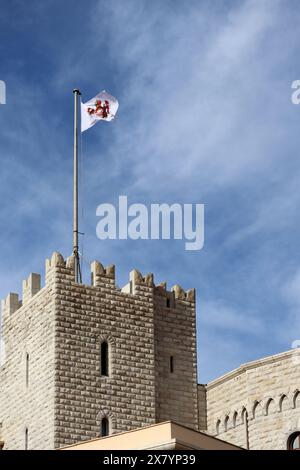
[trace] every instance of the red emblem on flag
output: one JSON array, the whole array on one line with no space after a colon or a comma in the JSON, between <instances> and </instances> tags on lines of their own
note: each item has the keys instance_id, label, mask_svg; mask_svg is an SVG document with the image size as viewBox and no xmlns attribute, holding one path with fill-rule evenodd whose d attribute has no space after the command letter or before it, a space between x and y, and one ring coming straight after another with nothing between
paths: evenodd
<instances>
[{"instance_id":1,"label":"red emblem on flag","mask_svg":"<svg viewBox=\"0 0 300 470\"><path fill-rule=\"evenodd\" d=\"M96 100L95 104L93 108L89 107L87 110L90 116L95 115L100 118L106 118L109 116L110 112L110 105L108 100L104 100L103 104L101 100Z\"/></svg>"}]
</instances>

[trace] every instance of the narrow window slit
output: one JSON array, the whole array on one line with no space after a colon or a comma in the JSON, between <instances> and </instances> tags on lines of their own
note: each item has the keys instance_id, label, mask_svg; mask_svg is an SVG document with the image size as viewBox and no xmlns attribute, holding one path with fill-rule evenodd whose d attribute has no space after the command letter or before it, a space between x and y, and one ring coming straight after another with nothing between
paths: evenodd
<instances>
[{"instance_id":1,"label":"narrow window slit","mask_svg":"<svg viewBox=\"0 0 300 470\"><path fill-rule=\"evenodd\" d=\"M25 431L25 450L28 450L28 429L26 426Z\"/></svg>"},{"instance_id":2,"label":"narrow window slit","mask_svg":"<svg viewBox=\"0 0 300 470\"><path fill-rule=\"evenodd\" d=\"M25 375L26 387L30 386L29 385L29 355L30 354L26 353L26 371Z\"/></svg>"},{"instance_id":3,"label":"narrow window slit","mask_svg":"<svg viewBox=\"0 0 300 470\"><path fill-rule=\"evenodd\" d=\"M101 343L101 352L100 363L101 375L104 376L108 376L109 374L109 362L108 353L109 355L108 347L108 343L105 341Z\"/></svg>"},{"instance_id":4,"label":"narrow window slit","mask_svg":"<svg viewBox=\"0 0 300 470\"><path fill-rule=\"evenodd\" d=\"M170 356L170 373L173 373L174 371L174 360L173 356Z\"/></svg>"}]
</instances>

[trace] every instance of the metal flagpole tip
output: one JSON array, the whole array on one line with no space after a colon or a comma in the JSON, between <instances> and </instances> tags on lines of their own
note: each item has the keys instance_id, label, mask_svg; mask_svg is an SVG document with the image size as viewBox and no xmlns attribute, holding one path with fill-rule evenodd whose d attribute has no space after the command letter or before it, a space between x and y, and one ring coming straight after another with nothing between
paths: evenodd
<instances>
[{"instance_id":1,"label":"metal flagpole tip","mask_svg":"<svg viewBox=\"0 0 300 470\"><path fill-rule=\"evenodd\" d=\"M81 95L81 93L79 89L73 89L73 93L78 93L76 94Z\"/></svg>"}]
</instances>

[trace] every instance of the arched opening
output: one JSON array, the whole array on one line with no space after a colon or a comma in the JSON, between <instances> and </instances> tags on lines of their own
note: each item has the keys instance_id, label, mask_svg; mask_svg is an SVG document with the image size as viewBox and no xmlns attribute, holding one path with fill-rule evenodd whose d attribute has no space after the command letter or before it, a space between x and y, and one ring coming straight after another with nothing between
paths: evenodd
<instances>
[{"instance_id":1,"label":"arched opening","mask_svg":"<svg viewBox=\"0 0 300 470\"><path fill-rule=\"evenodd\" d=\"M101 344L100 353L100 371L102 376L108 376L109 374L109 347L107 341L103 341Z\"/></svg>"},{"instance_id":2,"label":"arched opening","mask_svg":"<svg viewBox=\"0 0 300 470\"><path fill-rule=\"evenodd\" d=\"M245 407L243 407L241 414L241 418L242 424L245 424L246 422L246 418L248 417L247 415L247 411Z\"/></svg>"},{"instance_id":3,"label":"arched opening","mask_svg":"<svg viewBox=\"0 0 300 470\"><path fill-rule=\"evenodd\" d=\"M225 433L228 429L229 425L229 418L228 414L225 418L224 423L224 427Z\"/></svg>"},{"instance_id":4,"label":"arched opening","mask_svg":"<svg viewBox=\"0 0 300 470\"><path fill-rule=\"evenodd\" d=\"M293 408L297 408L300 407L300 391L297 390L294 395L293 400Z\"/></svg>"},{"instance_id":5,"label":"arched opening","mask_svg":"<svg viewBox=\"0 0 300 470\"><path fill-rule=\"evenodd\" d=\"M295 432L289 437L287 445L287 449L290 450L300 450L300 432Z\"/></svg>"},{"instance_id":6,"label":"arched opening","mask_svg":"<svg viewBox=\"0 0 300 470\"><path fill-rule=\"evenodd\" d=\"M237 424L238 416L238 414L236 410L233 414L233 428L235 428Z\"/></svg>"},{"instance_id":7,"label":"arched opening","mask_svg":"<svg viewBox=\"0 0 300 470\"><path fill-rule=\"evenodd\" d=\"M246 408L244 407L243 407L241 415L242 424L244 425L245 429L245 440L246 448L249 449L249 434L248 417L248 412Z\"/></svg>"},{"instance_id":8,"label":"arched opening","mask_svg":"<svg viewBox=\"0 0 300 470\"><path fill-rule=\"evenodd\" d=\"M220 432L220 426L221 422L220 419L218 419L216 425L216 434L219 434Z\"/></svg>"},{"instance_id":9,"label":"arched opening","mask_svg":"<svg viewBox=\"0 0 300 470\"><path fill-rule=\"evenodd\" d=\"M280 398L279 403L279 410L280 412L284 411L288 409L288 399L286 395L282 395Z\"/></svg>"},{"instance_id":10,"label":"arched opening","mask_svg":"<svg viewBox=\"0 0 300 470\"><path fill-rule=\"evenodd\" d=\"M261 405L259 401L255 401L255 402L252 409L252 413L253 419L258 418L256 417L261 416L262 412L261 414L262 409L261 411Z\"/></svg>"},{"instance_id":11,"label":"arched opening","mask_svg":"<svg viewBox=\"0 0 300 470\"><path fill-rule=\"evenodd\" d=\"M104 437L109 435L109 421L107 417L103 417L101 421L101 437Z\"/></svg>"},{"instance_id":12,"label":"arched opening","mask_svg":"<svg viewBox=\"0 0 300 470\"><path fill-rule=\"evenodd\" d=\"M265 411L265 415L267 416L273 413L275 413L276 409L275 407L275 403L273 399L271 397L267 402Z\"/></svg>"}]
</instances>

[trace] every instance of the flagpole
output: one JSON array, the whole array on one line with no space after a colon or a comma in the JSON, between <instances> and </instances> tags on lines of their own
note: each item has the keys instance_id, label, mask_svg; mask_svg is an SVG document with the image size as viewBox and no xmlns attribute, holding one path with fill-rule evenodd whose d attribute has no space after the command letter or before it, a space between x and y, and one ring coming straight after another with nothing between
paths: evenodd
<instances>
[{"instance_id":1,"label":"flagpole","mask_svg":"<svg viewBox=\"0 0 300 470\"><path fill-rule=\"evenodd\" d=\"M78 98L81 94L78 89L73 89L74 97L74 171L73 194L73 253L75 260L75 282L79 282L80 264L79 254L79 250L78 233L79 235L78 226Z\"/></svg>"}]
</instances>

